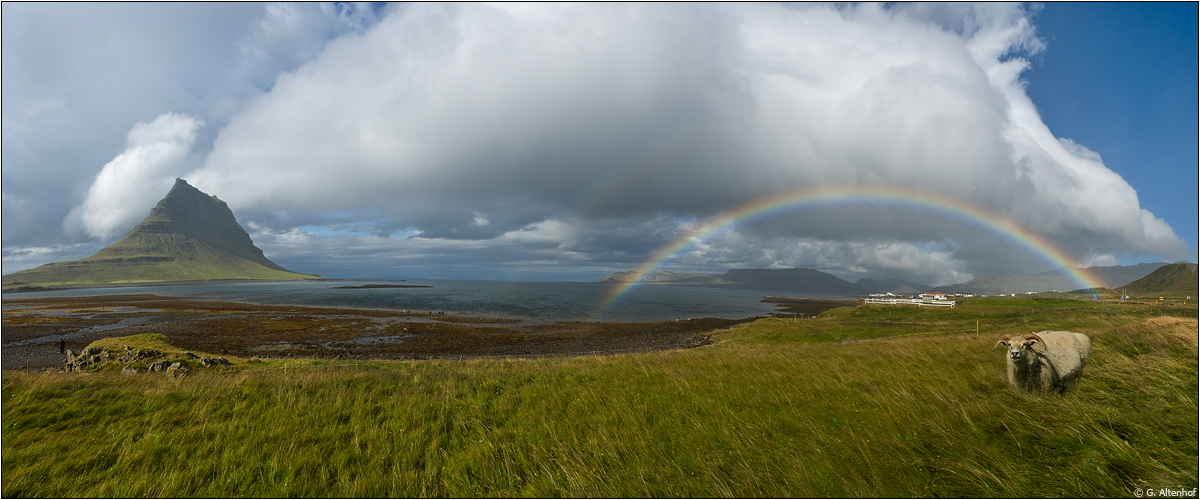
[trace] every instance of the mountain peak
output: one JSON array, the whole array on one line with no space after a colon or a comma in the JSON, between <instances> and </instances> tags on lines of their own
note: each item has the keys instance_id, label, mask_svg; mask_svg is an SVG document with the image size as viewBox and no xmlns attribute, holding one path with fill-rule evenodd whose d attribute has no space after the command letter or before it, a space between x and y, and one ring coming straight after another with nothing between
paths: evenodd
<instances>
[{"instance_id":1,"label":"mountain peak","mask_svg":"<svg viewBox=\"0 0 1200 500\"><path fill-rule=\"evenodd\" d=\"M294 273L272 262L255 246L247 232L238 223L226 203L195 188L182 179L176 179L175 184L163 199L158 202L149 215L121 239L84 259L50 264L5 276L3 281L19 280L46 284L91 283L141 281L172 281L226 279L311 279L315 276Z\"/></svg>"}]
</instances>

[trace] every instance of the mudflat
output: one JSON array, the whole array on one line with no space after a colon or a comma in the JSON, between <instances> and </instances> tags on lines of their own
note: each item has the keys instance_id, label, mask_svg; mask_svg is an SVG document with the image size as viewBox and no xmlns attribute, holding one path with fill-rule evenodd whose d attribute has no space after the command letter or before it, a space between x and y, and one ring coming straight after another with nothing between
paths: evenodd
<instances>
[{"instance_id":1,"label":"mudflat","mask_svg":"<svg viewBox=\"0 0 1200 500\"><path fill-rule=\"evenodd\" d=\"M573 356L628 352L644 352L693 347L710 343L709 332L755 319L736 320L709 318L644 323L567 321L535 324L507 318L453 316L430 311L406 311L247 304L141 294L85 297L45 298L5 298L2 325L2 369L62 367L66 357L59 353L59 340L77 352L98 339L154 332L167 336L171 344L184 349L244 357L281 358L292 357L346 359L436 359L440 358Z\"/></svg>"}]
</instances>

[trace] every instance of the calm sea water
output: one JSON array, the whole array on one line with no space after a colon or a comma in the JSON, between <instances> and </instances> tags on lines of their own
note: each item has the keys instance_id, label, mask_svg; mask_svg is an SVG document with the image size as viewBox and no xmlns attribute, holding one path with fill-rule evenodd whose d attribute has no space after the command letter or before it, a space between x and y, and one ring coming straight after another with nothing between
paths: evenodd
<instances>
[{"instance_id":1,"label":"calm sea water","mask_svg":"<svg viewBox=\"0 0 1200 500\"><path fill-rule=\"evenodd\" d=\"M99 288L13 294L7 294L5 298L57 297L152 293L157 295L266 304L319 306L443 312L447 314L504 317L536 322L586 320L617 321L658 321L689 318L714 317L734 319L768 315L778 306L760 302L766 296L800 296L818 298L844 298L843 296L811 293L671 286L639 286L613 304L604 304L615 285L600 283L571 283L408 280L403 282L393 281L233 283L219 284ZM425 285L430 288L338 289L333 287L366 285L364 284Z\"/></svg>"}]
</instances>

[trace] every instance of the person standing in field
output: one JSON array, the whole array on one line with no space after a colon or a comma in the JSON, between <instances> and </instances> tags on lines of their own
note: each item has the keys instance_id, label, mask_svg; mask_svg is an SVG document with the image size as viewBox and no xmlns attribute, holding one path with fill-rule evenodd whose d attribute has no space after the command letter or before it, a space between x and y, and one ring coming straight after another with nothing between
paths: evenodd
<instances>
[{"instance_id":1,"label":"person standing in field","mask_svg":"<svg viewBox=\"0 0 1200 500\"><path fill-rule=\"evenodd\" d=\"M60 354L65 354L65 339L60 339L59 346L60 350Z\"/></svg>"}]
</instances>

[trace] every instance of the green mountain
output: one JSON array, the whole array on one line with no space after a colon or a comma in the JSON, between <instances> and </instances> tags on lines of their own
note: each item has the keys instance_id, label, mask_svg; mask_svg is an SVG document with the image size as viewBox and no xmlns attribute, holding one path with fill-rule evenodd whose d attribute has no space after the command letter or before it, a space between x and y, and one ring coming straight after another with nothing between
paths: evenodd
<instances>
[{"instance_id":1,"label":"green mountain","mask_svg":"<svg viewBox=\"0 0 1200 500\"><path fill-rule=\"evenodd\" d=\"M1068 269L1060 268L1034 275L1000 275L979 277L965 283L946 285L934 288L947 293L964 292L989 295L1002 294L1022 294L1027 292L1070 291L1079 288L1078 282L1067 276ZM1081 269L1094 277L1099 284L1109 288L1114 288L1149 275L1156 270L1167 265L1164 261L1157 263L1145 263L1128 266L1099 266Z\"/></svg>"},{"instance_id":2,"label":"green mountain","mask_svg":"<svg viewBox=\"0 0 1200 500\"><path fill-rule=\"evenodd\" d=\"M1153 263L1143 263L1127 266L1097 266L1084 269L1101 285L1111 289L1130 283L1149 275L1158 269L1169 264L1165 262L1157 262Z\"/></svg>"},{"instance_id":3,"label":"green mountain","mask_svg":"<svg viewBox=\"0 0 1200 500\"><path fill-rule=\"evenodd\" d=\"M1133 295L1189 296L1194 297L1200 296L1200 282L1197 264L1183 262L1163 266L1146 276L1123 287L1126 294Z\"/></svg>"},{"instance_id":4,"label":"green mountain","mask_svg":"<svg viewBox=\"0 0 1200 500\"><path fill-rule=\"evenodd\" d=\"M317 276L294 273L268 260L238 223L225 202L202 192L178 178L172 189L151 211L149 215L120 240L83 259L53 263L3 276L3 283L24 282L45 285L244 279L283 280L321 279Z\"/></svg>"}]
</instances>

